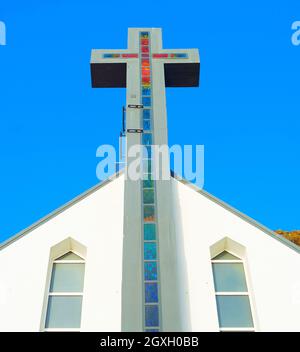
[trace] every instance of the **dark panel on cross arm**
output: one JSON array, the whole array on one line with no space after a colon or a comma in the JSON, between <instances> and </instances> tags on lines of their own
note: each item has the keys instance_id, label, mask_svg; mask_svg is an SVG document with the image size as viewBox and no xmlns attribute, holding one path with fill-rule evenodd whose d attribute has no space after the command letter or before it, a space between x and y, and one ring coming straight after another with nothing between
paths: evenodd
<instances>
[{"instance_id":1,"label":"dark panel on cross arm","mask_svg":"<svg viewBox=\"0 0 300 352\"><path fill-rule=\"evenodd\" d=\"M200 63L181 63L179 64L175 63L164 63L165 79L165 87L199 87Z\"/></svg>"},{"instance_id":2,"label":"dark panel on cross arm","mask_svg":"<svg viewBox=\"0 0 300 352\"><path fill-rule=\"evenodd\" d=\"M92 87L95 88L99 87L110 88L126 88L126 63L91 63L91 69Z\"/></svg>"}]
</instances>

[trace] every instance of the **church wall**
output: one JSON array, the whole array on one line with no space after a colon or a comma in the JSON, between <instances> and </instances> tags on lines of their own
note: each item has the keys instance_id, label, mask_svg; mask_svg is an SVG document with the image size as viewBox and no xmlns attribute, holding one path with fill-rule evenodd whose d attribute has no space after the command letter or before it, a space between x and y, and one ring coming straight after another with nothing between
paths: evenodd
<instances>
[{"instance_id":1,"label":"church wall","mask_svg":"<svg viewBox=\"0 0 300 352\"><path fill-rule=\"evenodd\" d=\"M181 216L183 243L183 258L186 264L186 287L183 280L183 290L187 291L189 299L191 327L192 331L215 331L219 329L211 264L211 251L216 251L220 245L214 246L218 242L227 244L232 252L243 257L247 279L251 297L252 309L256 331L300 331L300 280L299 276L300 254L270 236L258 228L250 224L228 210L187 186L175 180L173 184L174 192L178 197ZM244 252L239 249L244 247Z\"/></svg>"},{"instance_id":2,"label":"church wall","mask_svg":"<svg viewBox=\"0 0 300 352\"><path fill-rule=\"evenodd\" d=\"M123 215L123 176L119 178L96 191L11 244L3 248L0 252L0 331L38 331L43 330L48 283L50 274L49 263L51 252L51 248L67 238L71 238L86 248L86 261L81 331L121 331L121 289L122 267Z\"/></svg>"}]
</instances>

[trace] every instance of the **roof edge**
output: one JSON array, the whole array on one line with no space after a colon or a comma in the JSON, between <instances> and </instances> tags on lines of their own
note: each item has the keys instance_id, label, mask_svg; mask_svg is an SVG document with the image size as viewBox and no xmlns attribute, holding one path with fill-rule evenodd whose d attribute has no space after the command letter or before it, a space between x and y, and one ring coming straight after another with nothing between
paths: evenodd
<instances>
[{"instance_id":1,"label":"roof edge","mask_svg":"<svg viewBox=\"0 0 300 352\"><path fill-rule=\"evenodd\" d=\"M171 176L178 181L204 196L225 209L236 215L253 226L259 229L276 240L280 242L300 254L300 249L297 245L290 241L276 234L276 233L252 218L236 209L225 202L214 196L208 192L201 189L197 186L189 181L176 174L172 169L171 172ZM0 243L0 251L27 234L53 218L88 196L95 192L99 189L105 186L123 174L125 170L120 170L105 180L97 184L86 191L82 193L63 205L51 212L34 223L25 229L19 232L11 237Z\"/></svg>"},{"instance_id":2,"label":"roof edge","mask_svg":"<svg viewBox=\"0 0 300 352\"><path fill-rule=\"evenodd\" d=\"M278 235L273 231L247 215L241 212L235 208L206 191L205 191L194 184L178 175L171 169L171 174L173 178L185 185L191 188L197 192L201 194L215 203L221 206L225 209L236 215L243 220L254 226L273 238L300 254L300 247L285 238Z\"/></svg>"}]
</instances>

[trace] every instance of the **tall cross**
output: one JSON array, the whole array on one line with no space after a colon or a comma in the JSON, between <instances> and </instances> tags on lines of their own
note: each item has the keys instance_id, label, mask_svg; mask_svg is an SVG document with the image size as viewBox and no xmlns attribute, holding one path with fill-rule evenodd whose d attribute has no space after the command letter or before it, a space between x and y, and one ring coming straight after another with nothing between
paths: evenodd
<instances>
[{"instance_id":1,"label":"tall cross","mask_svg":"<svg viewBox=\"0 0 300 352\"><path fill-rule=\"evenodd\" d=\"M167 50L162 48L161 28L129 28L128 33L128 49L116 50L92 50L91 61L92 87L126 87L127 122L127 153L133 145L144 145L149 152L146 156L143 180L134 181L127 177L125 182L123 259L122 288L122 331L181 331L185 329L184 303L182 299L184 283L179 268L180 264L176 254L178 235L178 228L176 222L171 180L153 179L153 170L159 161L154 159L151 149L152 145L167 145L167 125L165 87L195 87L199 85L200 63L198 49L179 49ZM126 155L127 164L131 162L131 157ZM169 168L169 160L165 160Z\"/></svg>"}]
</instances>

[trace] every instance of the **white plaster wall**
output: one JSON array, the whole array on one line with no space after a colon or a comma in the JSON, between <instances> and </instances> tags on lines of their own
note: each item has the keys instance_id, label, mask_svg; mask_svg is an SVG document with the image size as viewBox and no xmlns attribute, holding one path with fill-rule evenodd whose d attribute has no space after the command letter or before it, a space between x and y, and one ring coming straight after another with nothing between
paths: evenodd
<instances>
[{"instance_id":1,"label":"white plaster wall","mask_svg":"<svg viewBox=\"0 0 300 352\"><path fill-rule=\"evenodd\" d=\"M124 181L123 177L119 177L72 206L0 251L0 331L39 331L44 324L42 317L49 264L50 248L68 237L72 238L86 247L86 262L81 331L121 331L121 289L122 267L123 215L123 197Z\"/></svg>"},{"instance_id":2,"label":"white plaster wall","mask_svg":"<svg viewBox=\"0 0 300 352\"><path fill-rule=\"evenodd\" d=\"M96 191L0 251L0 331L40 331L43 324L43 311L46 291L51 247L70 237L87 248L83 306L81 331L121 331L122 242L123 238L123 204L124 178L122 176ZM283 244L206 197L180 182L173 180L174 199L176 203L176 217L174 221L178 229L176 234L180 281L182 285L181 299L179 303L186 312L182 312L185 330L200 331L218 331L218 322L210 258L210 246L226 237L245 247L245 267L252 298L252 305L256 331L300 331L300 280L298 272L300 265L300 255Z\"/></svg>"},{"instance_id":3,"label":"white plaster wall","mask_svg":"<svg viewBox=\"0 0 300 352\"><path fill-rule=\"evenodd\" d=\"M210 257L210 246L226 237L246 247L245 258L245 267L249 288L251 292L252 306L255 322L255 330L260 331L300 331L300 279L299 275L300 261L300 254L265 233L191 188L175 180L173 180L173 188L178 197L184 238L184 258L186 262L188 287L187 288L190 304L190 315L192 331L218 331L218 322Z\"/></svg>"}]
</instances>

